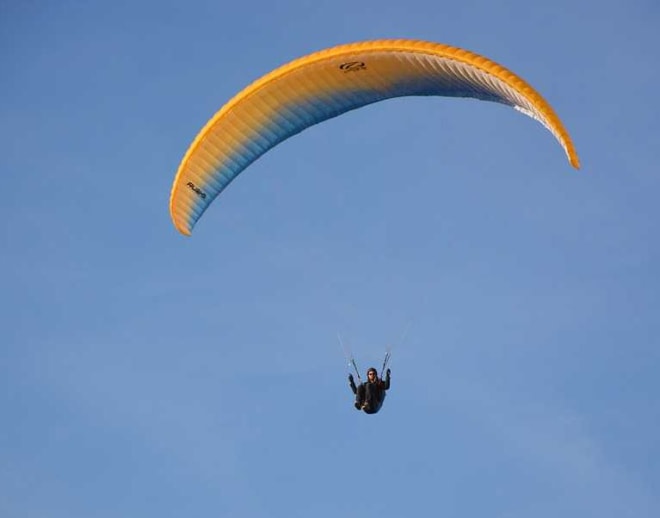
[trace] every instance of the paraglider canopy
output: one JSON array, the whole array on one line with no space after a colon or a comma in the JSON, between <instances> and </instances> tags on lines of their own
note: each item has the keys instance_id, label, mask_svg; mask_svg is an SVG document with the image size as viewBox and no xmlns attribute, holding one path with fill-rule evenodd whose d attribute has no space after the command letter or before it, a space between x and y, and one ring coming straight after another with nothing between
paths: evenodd
<instances>
[{"instance_id":1,"label":"paraglider canopy","mask_svg":"<svg viewBox=\"0 0 660 518\"><path fill-rule=\"evenodd\" d=\"M183 234L190 235L195 224L214 199L252 162L282 141L315 124L369 104L396 97L413 96L431 96L466 97L505 104L537 120L551 132L563 148L571 165L579 169L579 160L569 135L553 109L536 90L512 72L483 56L455 47L424 41L400 40L376 40L337 46L302 57L270 72L247 87L222 107L198 134L186 153L176 174L170 197L170 213L175 227Z\"/></svg>"}]
</instances>

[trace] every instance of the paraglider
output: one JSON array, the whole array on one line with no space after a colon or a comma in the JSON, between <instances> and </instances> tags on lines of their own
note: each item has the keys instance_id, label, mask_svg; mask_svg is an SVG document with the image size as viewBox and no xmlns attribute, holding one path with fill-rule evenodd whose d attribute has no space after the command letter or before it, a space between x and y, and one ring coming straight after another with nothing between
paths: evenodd
<instances>
[{"instance_id":1,"label":"paraglider","mask_svg":"<svg viewBox=\"0 0 660 518\"><path fill-rule=\"evenodd\" d=\"M374 414L378 412L382 406L386 395L386 391L389 390L391 381L391 370L388 368L385 373L385 379L380 378L376 369L372 367L367 370L367 380L356 386L353 376L349 373L349 386L356 397L354 405L357 410L361 410L368 414Z\"/></svg>"},{"instance_id":2,"label":"paraglider","mask_svg":"<svg viewBox=\"0 0 660 518\"><path fill-rule=\"evenodd\" d=\"M196 137L183 157L172 186L169 208L174 225L183 234L190 235L195 224L213 201L234 179L254 161L276 145L311 126L349 111L387 99L408 96L432 96L465 97L505 104L535 119L547 128L560 144L573 167L579 168L579 160L569 134L552 108L536 90L512 72L485 57L456 47L424 41L399 39L368 41L337 46L301 57L268 73L237 94L212 117Z\"/></svg>"},{"instance_id":3,"label":"paraglider","mask_svg":"<svg viewBox=\"0 0 660 518\"><path fill-rule=\"evenodd\" d=\"M391 356L391 351L389 347L386 352L384 360L382 365L380 378L376 367L370 367L367 371L367 379L363 383L360 375L359 370L351 352L344 344L340 335L338 334L339 342L348 361L349 368L353 368L360 384L356 385L355 380L352 374L348 375L349 386L355 397L354 407L358 410L362 410L367 414L376 414L381 408L386 396L386 391L390 390L391 378L391 370L388 366Z\"/></svg>"}]
</instances>

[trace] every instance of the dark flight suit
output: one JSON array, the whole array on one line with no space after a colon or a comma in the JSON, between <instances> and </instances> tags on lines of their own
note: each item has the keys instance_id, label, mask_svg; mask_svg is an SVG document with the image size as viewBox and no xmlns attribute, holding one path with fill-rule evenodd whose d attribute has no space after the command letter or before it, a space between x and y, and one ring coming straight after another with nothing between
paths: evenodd
<instances>
[{"instance_id":1,"label":"dark flight suit","mask_svg":"<svg viewBox=\"0 0 660 518\"><path fill-rule=\"evenodd\" d=\"M389 390L390 386L390 369L387 369L385 380L377 378L374 382L367 381L362 383L358 386L356 386L352 375L349 375L349 385L352 391L356 396L356 400L354 405L358 410L362 410L368 414L373 414L379 411L384 401L386 395L385 391Z\"/></svg>"}]
</instances>

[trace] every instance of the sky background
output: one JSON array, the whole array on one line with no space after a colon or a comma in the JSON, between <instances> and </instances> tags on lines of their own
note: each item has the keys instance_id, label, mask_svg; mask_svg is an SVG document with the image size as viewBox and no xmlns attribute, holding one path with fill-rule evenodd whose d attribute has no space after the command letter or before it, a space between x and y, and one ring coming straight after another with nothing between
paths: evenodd
<instances>
[{"instance_id":1,"label":"sky background","mask_svg":"<svg viewBox=\"0 0 660 518\"><path fill-rule=\"evenodd\" d=\"M660 5L656 0L562 0L532 3L527 0L259 2L113 0L106 2L2 0L0 4L0 169L4 183L0 215L0 516L14 518L234 516L239 517L379 516L655 518L660 515L660 377L659 113ZM175 171L192 139L214 112L251 81L296 57L334 45L370 38L422 38L479 52L523 76L553 105L573 138L584 167L574 172L553 137L539 124L503 106L471 100L412 97L379 103L307 129L258 160L210 207L189 239L177 233L168 216L168 199ZM393 345L392 388L381 412L371 417L355 411L346 381L348 369L336 335L340 332L362 369L380 364L387 344Z\"/></svg>"}]
</instances>

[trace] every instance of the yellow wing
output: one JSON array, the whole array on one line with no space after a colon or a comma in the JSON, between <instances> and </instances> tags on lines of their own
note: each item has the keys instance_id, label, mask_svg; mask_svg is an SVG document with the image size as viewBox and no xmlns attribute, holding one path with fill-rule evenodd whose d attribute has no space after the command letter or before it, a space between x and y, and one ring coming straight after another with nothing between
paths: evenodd
<instances>
[{"instance_id":1,"label":"yellow wing","mask_svg":"<svg viewBox=\"0 0 660 518\"><path fill-rule=\"evenodd\" d=\"M376 40L338 46L299 58L265 75L239 93L219 110L198 134L186 153L176 174L170 197L170 213L175 226L183 234L190 235L193 227L206 209L233 179L255 160L277 144L308 127L351 110L386 99L405 96L431 96L467 97L506 104L539 121L553 134L564 150L571 165L579 169L579 160L571 139L552 107L530 85L510 71L484 57L462 49L441 44L414 40Z\"/></svg>"}]
</instances>

